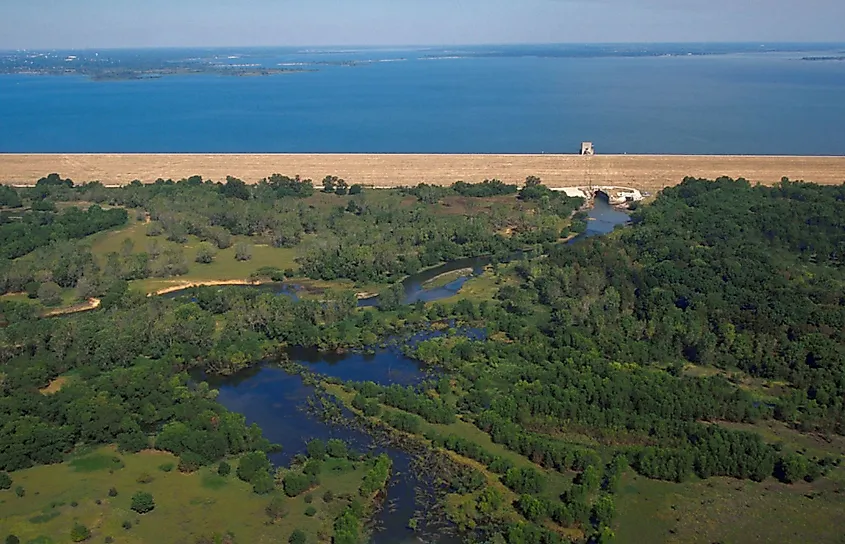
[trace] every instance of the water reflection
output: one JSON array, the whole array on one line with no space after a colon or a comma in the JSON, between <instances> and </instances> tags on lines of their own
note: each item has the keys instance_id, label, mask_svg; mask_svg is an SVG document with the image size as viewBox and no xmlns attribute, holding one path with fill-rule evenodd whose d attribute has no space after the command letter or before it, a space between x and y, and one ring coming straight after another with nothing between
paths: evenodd
<instances>
[{"instance_id":1,"label":"water reflection","mask_svg":"<svg viewBox=\"0 0 845 544\"><path fill-rule=\"evenodd\" d=\"M606 195L599 194L594 200L593 206L588 213L587 227L585 231L568 242L572 244L590 237L610 234L617 226L626 224L630 222L630 215L611 206Z\"/></svg>"},{"instance_id":2,"label":"water reflection","mask_svg":"<svg viewBox=\"0 0 845 544\"><path fill-rule=\"evenodd\" d=\"M414 470L414 456L392 445L376 442L370 434L354 426L326 422L308 408L314 397L315 387L305 385L302 379L269 364L245 370L230 377L201 377L219 391L218 401L230 410L243 414L249 424L258 423L267 439L282 446L282 451L269 456L276 466L287 466L296 455L305 453L307 442L316 438L324 440L335 438L344 440L354 449L361 452L386 453L394 460L393 471L388 490L389 507L384 507L374 518L373 544L390 544L405 540L415 540L415 533L406 527L418 508L426 507L417 503L417 489L432 491L434 482ZM343 379L369 380L384 384L398 383L402 385L420 383L429 373L417 362L403 355L397 345L377 350L374 354L349 353L343 354L322 354L312 350L293 349L288 353L294 361L307 365L315 372ZM460 542L450 535L435 540L440 544ZM419 529L437 533L439 525L433 526L423 523ZM420 341L439 333L426 333L415 336L412 341ZM466 333L478 339L483 336L483 331L471 330ZM351 420L351 414L343 408L343 413Z\"/></svg>"}]
</instances>

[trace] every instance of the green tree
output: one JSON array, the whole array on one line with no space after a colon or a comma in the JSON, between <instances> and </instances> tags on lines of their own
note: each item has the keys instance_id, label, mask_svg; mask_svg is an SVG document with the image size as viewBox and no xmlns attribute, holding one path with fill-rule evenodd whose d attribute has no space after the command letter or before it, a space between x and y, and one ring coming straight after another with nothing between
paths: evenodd
<instances>
[{"instance_id":1,"label":"green tree","mask_svg":"<svg viewBox=\"0 0 845 544\"><path fill-rule=\"evenodd\" d=\"M71 539L74 542L81 542L86 540L90 538L91 534L90 530L85 526L81 524L76 523L73 527L70 533Z\"/></svg>"},{"instance_id":2,"label":"green tree","mask_svg":"<svg viewBox=\"0 0 845 544\"><path fill-rule=\"evenodd\" d=\"M306 544L307 540L306 534L300 529L295 529L289 537L288 542L290 544Z\"/></svg>"},{"instance_id":3,"label":"green tree","mask_svg":"<svg viewBox=\"0 0 845 544\"><path fill-rule=\"evenodd\" d=\"M342 179L338 179L336 189L335 187L335 192L337 195L344 196L348 193L348 185L346 181Z\"/></svg>"},{"instance_id":4,"label":"green tree","mask_svg":"<svg viewBox=\"0 0 845 544\"><path fill-rule=\"evenodd\" d=\"M221 461L218 466L218 471L217 471L220 476L225 477L229 475L231 471L231 466L225 461Z\"/></svg>"},{"instance_id":5,"label":"green tree","mask_svg":"<svg viewBox=\"0 0 845 544\"><path fill-rule=\"evenodd\" d=\"M242 456L236 471L238 478L246 482L251 482L256 473L267 472L271 469L271 464L265 452L261 451L254 451L246 454Z\"/></svg>"},{"instance_id":6,"label":"green tree","mask_svg":"<svg viewBox=\"0 0 845 544\"><path fill-rule=\"evenodd\" d=\"M405 292L403 284L399 283L395 283L386 289L379 292L378 299L379 308L385 311L392 311L398 309L403 304L405 297Z\"/></svg>"},{"instance_id":7,"label":"green tree","mask_svg":"<svg viewBox=\"0 0 845 544\"><path fill-rule=\"evenodd\" d=\"M360 521L351 507L348 507L335 521L334 526L335 534L332 540L333 544L358 544L359 538L359 533Z\"/></svg>"},{"instance_id":8,"label":"green tree","mask_svg":"<svg viewBox=\"0 0 845 544\"><path fill-rule=\"evenodd\" d=\"M231 198L236 198L242 200L249 200L251 196L250 190L246 183L239 179L231 176L227 176L225 184L220 187L220 193L225 196Z\"/></svg>"},{"instance_id":9,"label":"green tree","mask_svg":"<svg viewBox=\"0 0 845 544\"><path fill-rule=\"evenodd\" d=\"M345 459L348 454L348 448L345 442L341 440L337 439L330 439L327 443L327 452L329 456L334 458Z\"/></svg>"},{"instance_id":10,"label":"green tree","mask_svg":"<svg viewBox=\"0 0 845 544\"><path fill-rule=\"evenodd\" d=\"M309 489L317 482L316 478L312 475L289 472L283 477L283 486L285 494L291 497L297 496Z\"/></svg>"},{"instance_id":11,"label":"green tree","mask_svg":"<svg viewBox=\"0 0 845 544\"><path fill-rule=\"evenodd\" d=\"M280 519L288 515L289 511L285 497L275 494L265 508L265 513L273 520Z\"/></svg>"},{"instance_id":12,"label":"green tree","mask_svg":"<svg viewBox=\"0 0 845 544\"><path fill-rule=\"evenodd\" d=\"M61 289L55 282L46 282L39 286L37 295L39 300L46 306L56 306L62 303L62 294Z\"/></svg>"},{"instance_id":13,"label":"green tree","mask_svg":"<svg viewBox=\"0 0 845 544\"><path fill-rule=\"evenodd\" d=\"M0 490L7 490L11 488L13 482L11 478L8 473L4 472L0 472Z\"/></svg>"},{"instance_id":14,"label":"green tree","mask_svg":"<svg viewBox=\"0 0 845 544\"><path fill-rule=\"evenodd\" d=\"M321 460L325 458L327 451L326 444L324 441L317 439L313 439L307 443L306 448L309 457L313 459Z\"/></svg>"},{"instance_id":15,"label":"green tree","mask_svg":"<svg viewBox=\"0 0 845 544\"><path fill-rule=\"evenodd\" d=\"M239 261L249 261L252 257L253 252L252 245L244 242L238 242L235 246L235 259Z\"/></svg>"},{"instance_id":16,"label":"green tree","mask_svg":"<svg viewBox=\"0 0 845 544\"><path fill-rule=\"evenodd\" d=\"M134 511L140 514L144 514L150 512L155 508L155 504L153 496L150 493L138 491L132 496L130 508Z\"/></svg>"},{"instance_id":17,"label":"green tree","mask_svg":"<svg viewBox=\"0 0 845 544\"><path fill-rule=\"evenodd\" d=\"M215 253L214 249L212 245L206 242L203 242L198 245L195 261L198 263L206 264L210 264L214 259Z\"/></svg>"},{"instance_id":18,"label":"green tree","mask_svg":"<svg viewBox=\"0 0 845 544\"><path fill-rule=\"evenodd\" d=\"M601 495L595 502L593 506L593 518L596 525L600 527L605 526L609 526L615 514L615 505L612 497L608 495Z\"/></svg>"},{"instance_id":19,"label":"green tree","mask_svg":"<svg viewBox=\"0 0 845 544\"><path fill-rule=\"evenodd\" d=\"M335 192L336 185L339 178L336 176L331 176L327 175L322 181L323 188L323 192L327 193L331 193Z\"/></svg>"},{"instance_id":20,"label":"green tree","mask_svg":"<svg viewBox=\"0 0 845 544\"><path fill-rule=\"evenodd\" d=\"M275 489L275 483L273 478L268 471L262 470L254 474L251 480L254 493L261 495L269 493Z\"/></svg>"}]
</instances>

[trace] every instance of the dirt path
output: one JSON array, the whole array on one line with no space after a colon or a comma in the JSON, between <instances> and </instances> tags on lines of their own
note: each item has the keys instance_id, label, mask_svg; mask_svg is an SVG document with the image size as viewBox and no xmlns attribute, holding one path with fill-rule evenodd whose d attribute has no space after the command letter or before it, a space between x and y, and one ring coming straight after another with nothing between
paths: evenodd
<instances>
[{"instance_id":1,"label":"dirt path","mask_svg":"<svg viewBox=\"0 0 845 544\"><path fill-rule=\"evenodd\" d=\"M207 286L245 285L259 285L267 282L242 280L213 280L201 281L184 281L176 283L167 287L161 288L153 292L148 294L148 296L155 296L162 295L185 289L196 287Z\"/></svg>"},{"instance_id":2,"label":"dirt path","mask_svg":"<svg viewBox=\"0 0 845 544\"><path fill-rule=\"evenodd\" d=\"M52 317L94 310L101 305L101 300L97 298L89 298L86 302L63 308L47 311L41 315L43 317Z\"/></svg>"}]
</instances>

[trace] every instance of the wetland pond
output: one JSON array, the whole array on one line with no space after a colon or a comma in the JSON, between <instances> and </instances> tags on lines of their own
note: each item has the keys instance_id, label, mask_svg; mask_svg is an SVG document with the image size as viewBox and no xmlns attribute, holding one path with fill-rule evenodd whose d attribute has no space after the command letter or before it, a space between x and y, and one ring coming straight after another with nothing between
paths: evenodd
<instances>
[{"instance_id":1,"label":"wetland pond","mask_svg":"<svg viewBox=\"0 0 845 544\"><path fill-rule=\"evenodd\" d=\"M421 520L416 531L408 529L408 522L420 513L436 508L436 485L417 464L423 462L417 455L383 437L374 436L354 423L354 415L341 407L342 418L329 421L320 416L315 387L306 384L302 378L268 362L225 378L196 375L220 392L216 399L229 410L243 414L249 424L258 423L267 439L282 446L282 451L269 456L275 466L288 466L297 454L305 454L307 442L312 439L342 439L359 452L386 453L393 459L393 469L385 503L373 517L371 542L378 544L418 541L418 537L430 542L448 544L459 542L442 519ZM344 380L372 381L384 385L394 384L413 385L432 375L424 365L404 355L397 344L366 353L328 354L309 349L293 348L287 352L290 359L315 373ZM440 333L420 333L411 338L411 342L429 338ZM467 336L483 338L483 331L463 331Z\"/></svg>"},{"instance_id":2,"label":"wetland pond","mask_svg":"<svg viewBox=\"0 0 845 544\"><path fill-rule=\"evenodd\" d=\"M287 466L297 454L305 453L306 443L312 439L342 439L359 452L388 453L393 460L393 470L385 504L373 517L371 541L375 544L422 541L449 544L460 541L446 522L434 515L420 521L417 531L408 530L408 522L420 513L435 510L437 485L430 476L432 471L419 468L419 456L382 437L376 437L353 423L354 415L342 408L342 421L328 421L320 416L315 387L306 384L301 377L268 363L248 369L227 378L200 376L219 391L218 401L230 410L243 414L249 423L258 423L267 439L282 446L283 450L270 456L275 466ZM374 352L322 353L314 349L290 348L287 353L290 359L314 373L343 380L371 381L384 385L414 385L433 375L430 369L403 354L398 344L378 348ZM468 277L461 277L441 287L426 289L425 284L443 273L470 268L478 275L491 260L488 256L451 262L409 277L404 282L407 303L438 300L452 296L459 291ZM587 229L569 243L609 233L618 225L628 222L630 217L598 198L590 211ZM295 288L282 284L264 284L260 289L288 296L296 296ZM443 333L429 332L414 335L404 343L419 341ZM481 339L485 332L477 330L465 330L458 333ZM376 299L366 299L360 305L373 305ZM185 294L177 292L169 296Z\"/></svg>"}]
</instances>

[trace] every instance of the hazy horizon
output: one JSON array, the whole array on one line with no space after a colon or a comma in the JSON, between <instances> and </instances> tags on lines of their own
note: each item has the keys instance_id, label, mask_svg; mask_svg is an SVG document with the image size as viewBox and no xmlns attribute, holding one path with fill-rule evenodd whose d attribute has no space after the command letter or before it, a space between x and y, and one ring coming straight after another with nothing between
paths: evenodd
<instances>
[{"instance_id":1,"label":"hazy horizon","mask_svg":"<svg viewBox=\"0 0 845 544\"><path fill-rule=\"evenodd\" d=\"M840 0L746 0L740 3L730 0L569 0L423 0L310 0L306 3L283 0L251 0L248 5L238 0L148 0L142 3L131 0L5 0L0 8L0 50L262 47L400 47L541 44L722 43L845 43L845 3Z\"/></svg>"},{"instance_id":2,"label":"hazy horizon","mask_svg":"<svg viewBox=\"0 0 845 544\"><path fill-rule=\"evenodd\" d=\"M845 47L845 40L841 41L684 41L640 41L618 42L570 42L462 43L447 44L439 43L399 44L295 44L288 45L270 44L238 45L220 44L176 45L111 46L71 47L49 47L0 48L0 51L21 51L38 52L61 51L110 51L133 50L195 50L199 49L218 50L234 50L285 49L307 50L312 48L337 52L360 50L413 50L438 49L456 47L479 48L491 47L550 46L650 46L682 45L727 46L727 45L768 47L775 46L803 46L820 47L824 46Z\"/></svg>"}]
</instances>

